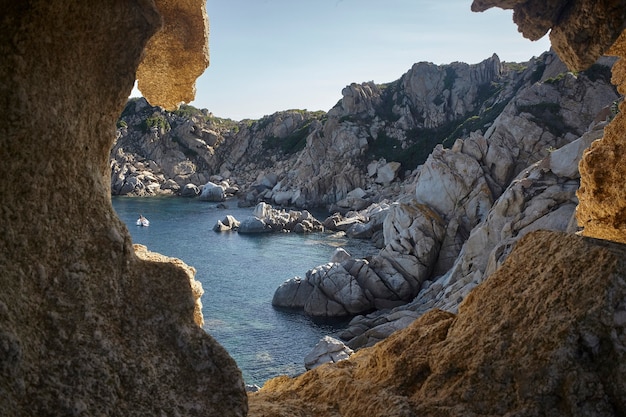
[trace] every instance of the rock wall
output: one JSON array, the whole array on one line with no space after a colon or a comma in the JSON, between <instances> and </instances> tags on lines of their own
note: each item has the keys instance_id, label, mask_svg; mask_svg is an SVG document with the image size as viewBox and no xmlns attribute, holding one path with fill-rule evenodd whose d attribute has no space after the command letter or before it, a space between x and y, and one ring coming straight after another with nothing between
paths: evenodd
<instances>
[{"instance_id":1,"label":"rock wall","mask_svg":"<svg viewBox=\"0 0 626 417\"><path fill-rule=\"evenodd\" d=\"M166 52L173 57L188 43L202 44L199 60L206 63L206 32L195 25L180 34L178 18L204 19L203 1L177 2L175 16L166 1L106 1L98 3L67 1L2 2L0 82L0 154L4 160L0 167L0 338L0 414L15 416L50 415L188 415L245 416L247 407L242 377L233 360L200 326L199 301L201 290L193 277L194 270L176 261L133 247L129 233L113 211L110 199L109 151L114 137L115 123L132 88L145 45L155 32L172 47ZM173 103L187 99L194 80L186 79L186 85L169 88L162 100ZM147 61L142 76L160 72Z\"/></svg>"},{"instance_id":2,"label":"rock wall","mask_svg":"<svg viewBox=\"0 0 626 417\"><path fill-rule=\"evenodd\" d=\"M626 174L626 118L624 114L626 107L622 101L619 106L620 111L609 126L605 130L605 134L602 140L594 142L584 156L580 164L581 178L581 186L578 192L580 203L577 209L577 218L580 226L584 227L584 235L626 243L626 185L624 181ZM613 80L622 94L626 93L626 36L622 35L607 53L621 57L614 67L613 74Z\"/></svg>"}]
</instances>

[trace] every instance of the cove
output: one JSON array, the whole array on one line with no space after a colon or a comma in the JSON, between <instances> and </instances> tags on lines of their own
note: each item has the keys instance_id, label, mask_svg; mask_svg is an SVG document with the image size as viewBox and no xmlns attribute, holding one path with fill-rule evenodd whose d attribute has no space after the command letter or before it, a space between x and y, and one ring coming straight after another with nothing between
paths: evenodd
<instances>
[{"instance_id":1,"label":"cove","mask_svg":"<svg viewBox=\"0 0 626 417\"><path fill-rule=\"evenodd\" d=\"M202 300L206 331L225 347L241 369L246 383L261 385L268 379L283 374L293 376L305 371L302 359L324 335L335 335L347 325L347 320L315 321L299 312L279 310L272 307L271 302L275 289L286 280L295 276L304 276L307 270L328 262L337 247L342 247L355 257L363 257L376 253L377 249L368 241L348 239L328 233L295 234L283 233L256 235L241 235L236 232L215 233L211 228L229 213L239 220L252 215L253 208L238 208L235 201L226 202L227 209L219 209L216 204L197 200L172 197L113 197L112 201L115 210L130 232L133 242L147 246L149 250L180 259L197 270L196 279L201 282L205 291ZM140 214L150 220L150 227L140 227L135 223Z\"/></svg>"}]
</instances>

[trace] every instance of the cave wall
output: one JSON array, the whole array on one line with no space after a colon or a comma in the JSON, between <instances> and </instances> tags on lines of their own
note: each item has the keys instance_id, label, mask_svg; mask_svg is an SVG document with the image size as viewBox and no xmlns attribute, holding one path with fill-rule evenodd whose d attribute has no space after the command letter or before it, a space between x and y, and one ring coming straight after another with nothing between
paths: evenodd
<instances>
[{"instance_id":1,"label":"cave wall","mask_svg":"<svg viewBox=\"0 0 626 417\"><path fill-rule=\"evenodd\" d=\"M207 26L203 1L112 0L95 3L78 0L14 2L3 0L0 35L0 202L0 414L16 416L47 415L246 415L247 405L241 374L227 352L202 330L199 300L202 291L193 269L177 261L133 247L129 233L111 208L108 157L114 136L115 123L131 91L142 58L142 78L160 83L144 83L144 94L156 97L154 103L169 106L189 99L196 76L208 65ZM159 61L176 62L185 85L170 85ZM150 53L150 40L155 34L159 40L156 55Z\"/></svg>"},{"instance_id":2,"label":"cave wall","mask_svg":"<svg viewBox=\"0 0 626 417\"><path fill-rule=\"evenodd\" d=\"M473 0L472 11L483 11L493 7L513 10L513 19L524 36L532 40L539 39L548 32L553 49L572 71L581 70L590 66L602 55L610 55L622 58L613 67L613 81L622 95L626 92L626 41L624 31L626 24L626 2L618 0L561 0L546 2L542 0ZM580 202L576 212L579 226L584 227L582 235L626 243L626 182L622 179L626 178L626 107L622 101L619 106L620 112L605 130L604 138L593 143L580 162L581 185L577 194Z\"/></svg>"}]
</instances>

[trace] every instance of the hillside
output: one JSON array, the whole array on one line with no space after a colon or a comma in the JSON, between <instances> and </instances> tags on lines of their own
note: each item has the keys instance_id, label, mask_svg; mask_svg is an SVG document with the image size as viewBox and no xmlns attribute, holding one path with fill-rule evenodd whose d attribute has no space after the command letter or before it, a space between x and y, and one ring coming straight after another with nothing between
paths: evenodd
<instances>
[{"instance_id":1,"label":"hillside","mask_svg":"<svg viewBox=\"0 0 626 417\"><path fill-rule=\"evenodd\" d=\"M277 206L351 208L362 208L371 203L396 197L405 191L428 156L438 143L449 149L457 139L467 138L473 133L484 134L503 113L516 115L518 122L535 126L542 131L544 146L536 149L500 180L504 183L527 165L545 156L548 149L558 148L573 136L579 137L602 107L616 99L615 89L610 84L610 59L573 76L552 52L524 63L505 63L495 55L476 65L457 63L439 66L423 62L417 63L396 81L383 85L372 83L352 84L343 89L341 100L326 113L297 110L280 111L257 120L234 121L217 117L208 111L185 106L173 112L150 106L142 99L131 99L119 119L116 142L111 151L112 193L121 195L196 194L201 186L211 180L237 191L240 204L252 205L262 200ZM584 94L587 105L580 117L572 115L564 98ZM361 189L358 207L336 207L354 189ZM532 92L539 88L544 96Z\"/></svg>"}]
</instances>

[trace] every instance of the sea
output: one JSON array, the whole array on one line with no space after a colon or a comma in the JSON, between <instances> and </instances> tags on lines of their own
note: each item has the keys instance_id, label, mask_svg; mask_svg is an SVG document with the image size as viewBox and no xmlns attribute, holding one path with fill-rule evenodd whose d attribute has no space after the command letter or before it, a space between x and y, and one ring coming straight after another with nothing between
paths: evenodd
<instances>
[{"instance_id":1,"label":"sea","mask_svg":"<svg viewBox=\"0 0 626 417\"><path fill-rule=\"evenodd\" d=\"M126 225L134 242L147 246L149 250L180 259L197 270L196 279L202 283L204 294L201 298L205 323L204 330L216 339L236 361L242 372L246 384L262 386L268 379L281 375L295 376L305 371L304 358L325 335L335 336L347 326L349 319L315 320L298 311L273 308L271 302L274 292L282 282L297 276L304 277L308 270L329 262L336 248L341 247L357 258L377 253L377 249L367 240L349 239L336 233L326 232L305 234L281 233L246 235L235 232L213 232L212 227L229 213L240 221L252 215L253 208L238 208L235 201L226 201L226 208L219 208L217 203L176 197L124 197L114 196L111 201L119 217ZM135 226L140 213L150 221L149 227ZM311 211L317 218L323 220L328 213Z\"/></svg>"}]
</instances>

